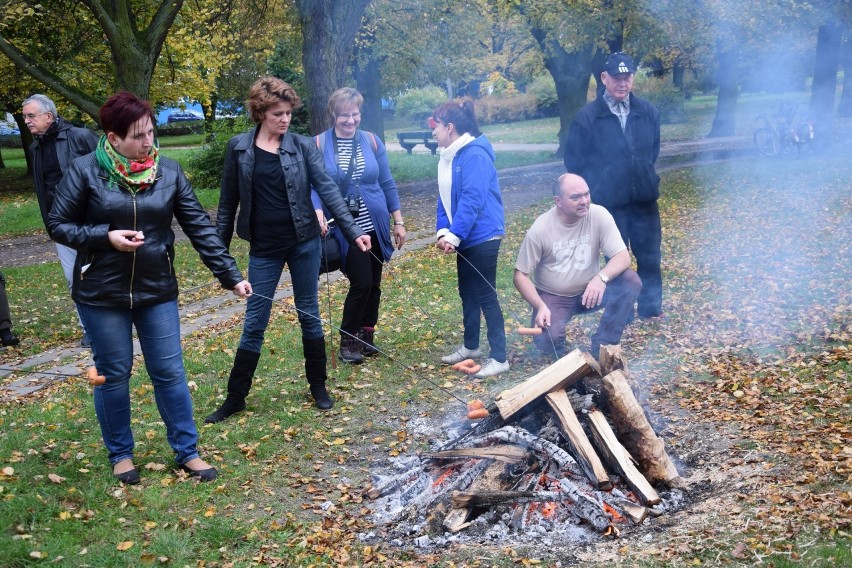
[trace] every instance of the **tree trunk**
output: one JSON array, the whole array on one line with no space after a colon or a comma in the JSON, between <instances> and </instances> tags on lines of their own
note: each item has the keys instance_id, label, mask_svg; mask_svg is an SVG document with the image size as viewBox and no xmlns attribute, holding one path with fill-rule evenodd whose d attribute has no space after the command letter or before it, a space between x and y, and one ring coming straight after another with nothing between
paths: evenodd
<instances>
[{"instance_id":1,"label":"tree trunk","mask_svg":"<svg viewBox=\"0 0 852 568\"><path fill-rule=\"evenodd\" d=\"M837 72L840 61L840 52L843 27L835 23L827 23L820 26L817 39L816 54L810 105L810 115L814 122L814 136L816 140L828 140L834 111Z\"/></svg>"},{"instance_id":2,"label":"tree trunk","mask_svg":"<svg viewBox=\"0 0 852 568\"><path fill-rule=\"evenodd\" d=\"M852 38L847 37L841 46L840 55L840 61L844 71L843 85L837 112L838 116L847 117L852 116Z\"/></svg>"},{"instance_id":3,"label":"tree trunk","mask_svg":"<svg viewBox=\"0 0 852 568\"><path fill-rule=\"evenodd\" d=\"M325 0L296 0L303 37L303 64L307 89L306 99L312 133L318 133L330 127L330 120L326 113L327 101L333 91L345 85L354 39L360 27L361 19L370 0L349 0L345 1Z\"/></svg>"},{"instance_id":4,"label":"tree trunk","mask_svg":"<svg viewBox=\"0 0 852 568\"><path fill-rule=\"evenodd\" d=\"M602 52L593 45L580 46L575 52L567 52L556 39L552 39L545 30L538 28L532 28L531 32L541 48L546 68L554 79L556 89L560 120L560 129L558 134L559 146L555 155L562 156L570 125L576 112L586 104L590 77L595 66L595 62L602 57Z\"/></svg>"},{"instance_id":5,"label":"tree trunk","mask_svg":"<svg viewBox=\"0 0 852 568\"><path fill-rule=\"evenodd\" d=\"M376 59L372 48L368 47L361 54L363 61L356 58L354 66L354 73L358 89L365 99L362 108L362 119L361 128L368 131L372 132L384 142L385 138L384 131L384 116L382 106L381 70L379 63Z\"/></svg>"},{"instance_id":6,"label":"tree trunk","mask_svg":"<svg viewBox=\"0 0 852 568\"><path fill-rule=\"evenodd\" d=\"M711 130L707 137L717 137L734 136L736 124L735 113L739 93L738 74L739 44L725 45L718 39L716 45L716 50L718 65L717 81L718 85L717 107Z\"/></svg>"},{"instance_id":7,"label":"tree trunk","mask_svg":"<svg viewBox=\"0 0 852 568\"><path fill-rule=\"evenodd\" d=\"M111 51L115 77L114 87L118 90L127 90L144 98L148 97L151 78L163 44L172 25L185 0L160 0L147 28L139 30L137 8L130 2L116 2L112 0L79 0L93 15L98 22ZM73 83L64 80L54 73L50 64L41 64L0 35L0 51L10 59L18 68L63 97L97 121L99 108L103 102L100 96L81 91Z\"/></svg>"}]
</instances>

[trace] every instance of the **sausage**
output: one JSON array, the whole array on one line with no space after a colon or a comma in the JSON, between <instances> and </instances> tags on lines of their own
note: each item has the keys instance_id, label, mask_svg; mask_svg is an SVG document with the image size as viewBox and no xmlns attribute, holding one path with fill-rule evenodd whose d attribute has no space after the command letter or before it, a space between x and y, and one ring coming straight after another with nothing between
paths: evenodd
<instances>
[{"instance_id":1,"label":"sausage","mask_svg":"<svg viewBox=\"0 0 852 568\"><path fill-rule=\"evenodd\" d=\"M537 336L542 334L542 329L538 327L518 327L517 332L522 335L528 335Z\"/></svg>"},{"instance_id":2,"label":"sausage","mask_svg":"<svg viewBox=\"0 0 852 568\"><path fill-rule=\"evenodd\" d=\"M475 361L472 359L466 359L462 361L453 365L452 368L454 370L463 371L467 368L471 367L475 365Z\"/></svg>"},{"instance_id":3,"label":"sausage","mask_svg":"<svg viewBox=\"0 0 852 568\"><path fill-rule=\"evenodd\" d=\"M101 385L105 383L105 376L98 374L96 367L90 366L87 370L87 377L88 381L91 385L96 386Z\"/></svg>"},{"instance_id":4,"label":"sausage","mask_svg":"<svg viewBox=\"0 0 852 568\"><path fill-rule=\"evenodd\" d=\"M465 373L469 375L473 375L477 373L481 370L481 365L477 364L474 364L474 365L460 369L463 373Z\"/></svg>"},{"instance_id":5,"label":"sausage","mask_svg":"<svg viewBox=\"0 0 852 568\"><path fill-rule=\"evenodd\" d=\"M489 415L488 409L483 408L478 409L470 410L467 415L468 419L474 420L487 418Z\"/></svg>"},{"instance_id":6,"label":"sausage","mask_svg":"<svg viewBox=\"0 0 852 568\"><path fill-rule=\"evenodd\" d=\"M485 408L485 406L484 402L478 399L477 399L470 401L468 404L468 410L471 411L480 409Z\"/></svg>"}]
</instances>

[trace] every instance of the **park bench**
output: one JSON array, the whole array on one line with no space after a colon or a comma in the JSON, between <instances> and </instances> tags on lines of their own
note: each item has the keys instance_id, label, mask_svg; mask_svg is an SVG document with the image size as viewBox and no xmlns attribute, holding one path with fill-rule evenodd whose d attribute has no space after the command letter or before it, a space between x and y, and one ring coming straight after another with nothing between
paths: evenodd
<instances>
[{"instance_id":1,"label":"park bench","mask_svg":"<svg viewBox=\"0 0 852 568\"><path fill-rule=\"evenodd\" d=\"M431 152L435 156L438 144L432 137L432 131L410 131L408 132L398 132L397 136L400 146L404 148L408 154L412 154L412 151L416 145L421 144L425 145Z\"/></svg>"}]
</instances>

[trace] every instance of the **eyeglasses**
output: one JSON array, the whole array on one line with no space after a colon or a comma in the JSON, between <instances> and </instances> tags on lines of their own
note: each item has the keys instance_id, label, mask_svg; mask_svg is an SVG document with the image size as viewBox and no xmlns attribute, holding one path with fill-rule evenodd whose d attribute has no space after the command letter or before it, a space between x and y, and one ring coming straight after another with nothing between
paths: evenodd
<instances>
[{"instance_id":1,"label":"eyeglasses","mask_svg":"<svg viewBox=\"0 0 852 568\"><path fill-rule=\"evenodd\" d=\"M24 119L30 120L34 119L39 116L50 113L48 112L42 112L38 113L28 113L23 115Z\"/></svg>"},{"instance_id":2,"label":"eyeglasses","mask_svg":"<svg viewBox=\"0 0 852 568\"><path fill-rule=\"evenodd\" d=\"M341 118L347 121L350 119L355 120L359 120L361 116L361 112L356 112L354 113L343 114L339 114L338 113L337 118Z\"/></svg>"}]
</instances>

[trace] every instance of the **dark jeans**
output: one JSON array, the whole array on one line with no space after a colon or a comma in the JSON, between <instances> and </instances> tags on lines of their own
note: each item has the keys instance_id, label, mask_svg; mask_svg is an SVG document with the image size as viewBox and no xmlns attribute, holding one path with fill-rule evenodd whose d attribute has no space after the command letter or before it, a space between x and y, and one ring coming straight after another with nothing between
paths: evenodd
<instances>
[{"instance_id":1,"label":"dark jeans","mask_svg":"<svg viewBox=\"0 0 852 568\"><path fill-rule=\"evenodd\" d=\"M354 244L349 246L344 268L350 283L349 291L344 303L341 328L347 334L355 335L363 327L373 327L377 324L381 295L381 283L383 263L383 254L380 246L375 246L369 251L363 252ZM369 234L373 243L378 243L378 238L374 230Z\"/></svg>"},{"instance_id":2,"label":"dark jeans","mask_svg":"<svg viewBox=\"0 0 852 568\"><path fill-rule=\"evenodd\" d=\"M624 241L636 259L637 271L642 283L642 289L639 295L637 309L639 317L653 317L662 314L661 240L661 223L658 205L656 201L633 204L609 210L613 217Z\"/></svg>"},{"instance_id":3,"label":"dark jeans","mask_svg":"<svg viewBox=\"0 0 852 568\"><path fill-rule=\"evenodd\" d=\"M277 258L272 258L249 256L249 280L255 293L248 297L247 301L244 325L239 348L258 353L261 349L270 317L272 301L267 298L273 298L286 262L290 273L295 306L300 324L303 339L317 339L323 337L322 323L319 315L318 292L318 272L321 259L320 237L296 244L287 255Z\"/></svg>"},{"instance_id":4,"label":"dark jeans","mask_svg":"<svg viewBox=\"0 0 852 568\"><path fill-rule=\"evenodd\" d=\"M95 409L111 464L133 458L134 440L131 428L131 408L129 383L133 362L133 342L132 331L135 327L144 358L145 366L153 386L156 404L166 428L168 442L174 451L177 464L183 464L199 456L196 448L197 432L193 417L193 407L183 365L177 299L159 304L129 309L99 307L78 303L77 307L91 339L94 362L100 374L105 376L107 382L93 389Z\"/></svg>"},{"instance_id":5,"label":"dark jeans","mask_svg":"<svg viewBox=\"0 0 852 568\"><path fill-rule=\"evenodd\" d=\"M635 301L639 295L643 284L635 271L628 269L618 277L610 281L606 288L601 305L593 308L586 308L581 304L582 294L574 296L560 296L537 290L540 296L551 312L551 326L541 335L534 338L534 342L537 348L546 353L554 353L558 356L562 356L566 350L566 324L575 315L587 313L605 308L597 329L591 339L591 354L597 359L600 345L610 345L619 343ZM535 325L536 310L532 315L532 325Z\"/></svg>"},{"instance_id":6,"label":"dark jeans","mask_svg":"<svg viewBox=\"0 0 852 568\"><path fill-rule=\"evenodd\" d=\"M484 315L487 329L487 337L490 348L490 357L499 362L506 362L506 340L503 315L499 303L496 291L496 272L501 239L495 239L461 250L457 251L458 288L462 303L464 331L464 346L468 349L478 349L480 340L480 313Z\"/></svg>"}]
</instances>

